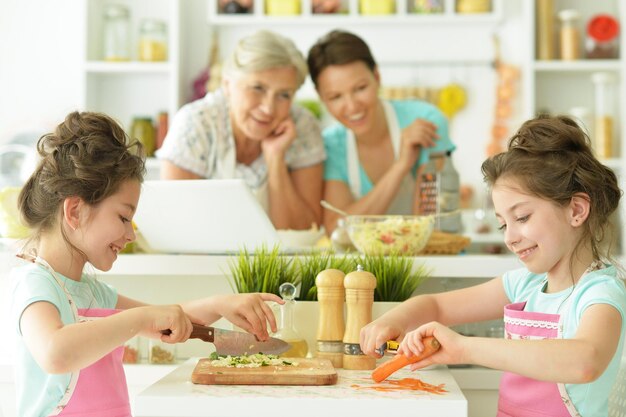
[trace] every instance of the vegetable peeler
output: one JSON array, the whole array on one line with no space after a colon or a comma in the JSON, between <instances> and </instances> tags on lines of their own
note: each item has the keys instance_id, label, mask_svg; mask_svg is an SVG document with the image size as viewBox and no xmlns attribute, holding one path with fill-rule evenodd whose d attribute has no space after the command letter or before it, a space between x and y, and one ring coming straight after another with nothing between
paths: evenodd
<instances>
[{"instance_id":1,"label":"vegetable peeler","mask_svg":"<svg viewBox=\"0 0 626 417\"><path fill-rule=\"evenodd\" d=\"M376 348L376 352L382 356L386 353L394 355L397 353L397 349L399 348L399 344L396 340L391 340L386 342L377 349Z\"/></svg>"}]
</instances>

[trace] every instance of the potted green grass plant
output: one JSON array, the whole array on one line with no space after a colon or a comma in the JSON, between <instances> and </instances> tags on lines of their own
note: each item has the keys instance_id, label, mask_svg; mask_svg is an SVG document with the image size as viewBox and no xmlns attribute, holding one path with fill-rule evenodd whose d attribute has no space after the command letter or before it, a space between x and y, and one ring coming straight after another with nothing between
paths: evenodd
<instances>
[{"instance_id":1,"label":"potted green grass plant","mask_svg":"<svg viewBox=\"0 0 626 417\"><path fill-rule=\"evenodd\" d=\"M264 246L256 250L252 255L246 248L241 250L237 256L229 259L230 279L231 287L239 293L265 292L279 295L279 288L282 283L287 282L295 283L292 259L293 258L282 256L279 246L275 246L271 249Z\"/></svg>"}]
</instances>

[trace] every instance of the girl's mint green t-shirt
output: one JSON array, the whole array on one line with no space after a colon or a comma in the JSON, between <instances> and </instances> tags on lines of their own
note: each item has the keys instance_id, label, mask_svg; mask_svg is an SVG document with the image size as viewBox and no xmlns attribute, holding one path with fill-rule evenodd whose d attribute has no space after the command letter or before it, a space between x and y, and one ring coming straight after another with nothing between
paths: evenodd
<instances>
[{"instance_id":1,"label":"girl's mint green t-shirt","mask_svg":"<svg viewBox=\"0 0 626 417\"><path fill-rule=\"evenodd\" d=\"M49 415L65 393L70 381L70 374L49 374L42 370L32 356L23 341L19 324L22 313L30 305L37 302L49 302L57 308L64 324L70 324L75 322L71 307L63 290L57 283L52 274L40 265L32 263L12 269L11 276L13 287L10 315L12 323L11 329L15 339L15 350L16 354L14 371L17 400L17 412L20 417L37 417ZM114 309L117 303L117 293L115 289L91 276L84 274L79 282L57 273L59 279L72 296L78 308L101 308Z\"/></svg>"}]
</instances>

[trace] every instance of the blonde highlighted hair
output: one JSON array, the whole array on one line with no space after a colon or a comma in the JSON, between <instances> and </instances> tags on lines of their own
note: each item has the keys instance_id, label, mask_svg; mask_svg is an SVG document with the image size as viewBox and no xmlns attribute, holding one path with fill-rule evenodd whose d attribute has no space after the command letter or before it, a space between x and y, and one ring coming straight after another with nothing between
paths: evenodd
<instances>
[{"instance_id":1,"label":"blonde highlighted hair","mask_svg":"<svg viewBox=\"0 0 626 417\"><path fill-rule=\"evenodd\" d=\"M297 87L299 88L304 82L308 74L308 70L306 62L303 55L291 40L273 32L265 30L261 30L251 35L242 38L238 43L234 51L224 63L223 74L226 77L239 73L245 73L262 71L274 68L291 67L295 68L297 73Z\"/></svg>"}]
</instances>

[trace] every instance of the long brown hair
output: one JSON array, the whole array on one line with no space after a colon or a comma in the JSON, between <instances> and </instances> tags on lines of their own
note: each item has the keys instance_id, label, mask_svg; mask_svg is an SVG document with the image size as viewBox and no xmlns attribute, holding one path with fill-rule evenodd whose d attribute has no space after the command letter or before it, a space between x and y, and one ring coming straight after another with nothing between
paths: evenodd
<instances>
[{"instance_id":1,"label":"long brown hair","mask_svg":"<svg viewBox=\"0 0 626 417\"><path fill-rule=\"evenodd\" d=\"M594 156L589 138L571 118L564 116L544 116L526 121L509 141L507 151L496 155L484 161L481 167L485 182L491 187L502 177L513 178L530 194L552 202L561 207L566 206L577 193L585 193L590 199L590 213L584 225L583 234L577 248L589 243L595 260L611 259L611 239L606 239L611 215L618 207L622 193L615 173L603 164Z\"/></svg>"}]
</instances>

